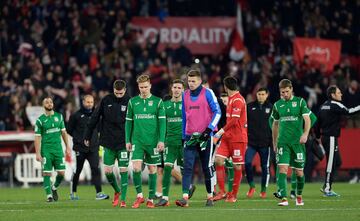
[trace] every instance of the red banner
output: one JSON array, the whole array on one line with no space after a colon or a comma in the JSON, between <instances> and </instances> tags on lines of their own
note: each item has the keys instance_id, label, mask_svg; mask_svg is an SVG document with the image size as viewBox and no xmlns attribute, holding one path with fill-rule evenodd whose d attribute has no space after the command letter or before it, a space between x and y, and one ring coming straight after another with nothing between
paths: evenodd
<instances>
[{"instance_id":1,"label":"red banner","mask_svg":"<svg viewBox=\"0 0 360 221\"><path fill-rule=\"evenodd\" d=\"M153 41L159 33L159 44L158 51L162 51L167 45L173 48L179 47L180 43L184 43L186 47L190 49L193 54L217 54L222 53L225 48L227 47L230 40L231 34L235 26L235 18L225 18L203 17L168 17L162 22L156 17L151 17L147 18L141 17L134 17L131 22L134 27L142 30L141 42L145 42L149 38Z\"/></svg>"},{"instance_id":2,"label":"red banner","mask_svg":"<svg viewBox=\"0 0 360 221\"><path fill-rule=\"evenodd\" d=\"M294 61L297 63L301 63L303 60L305 55L309 56L310 64L318 68L322 65L325 65L326 69L328 72L332 71L334 65L338 64L340 60L341 46L341 42L332 40L326 40L311 38L295 38L293 45Z\"/></svg>"}]
</instances>

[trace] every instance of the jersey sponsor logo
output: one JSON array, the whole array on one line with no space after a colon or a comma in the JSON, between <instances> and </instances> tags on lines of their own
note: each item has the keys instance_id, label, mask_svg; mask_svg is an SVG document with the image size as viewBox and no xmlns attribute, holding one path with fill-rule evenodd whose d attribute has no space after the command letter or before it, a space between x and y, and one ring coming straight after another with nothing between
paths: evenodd
<instances>
[{"instance_id":1,"label":"jersey sponsor logo","mask_svg":"<svg viewBox=\"0 0 360 221\"><path fill-rule=\"evenodd\" d=\"M112 104L109 104L108 107L112 107Z\"/></svg>"},{"instance_id":2,"label":"jersey sponsor logo","mask_svg":"<svg viewBox=\"0 0 360 221\"><path fill-rule=\"evenodd\" d=\"M330 110L330 106L323 106L322 105L321 110Z\"/></svg>"},{"instance_id":3,"label":"jersey sponsor logo","mask_svg":"<svg viewBox=\"0 0 360 221\"><path fill-rule=\"evenodd\" d=\"M265 111L268 115L270 112L270 108L266 108Z\"/></svg>"},{"instance_id":4,"label":"jersey sponsor logo","mask_svg":"<svg viewBox=\"0 0 360 221\"><path fill-rule=\"evenodd\" d=\"M190 106L189 108L190 110L193 109L200 109L200 106Z\"/></svg>"},{"instance_id":5,"label":"jersey sponsor logo","mask_svg":"<svg viewBox=\"0 0 360 221\"><path fill-rule=\"evenodd\" d=\"M123 105L121 105L121 111L124 112L126 111L127 106Z\"/></svg>"},{"instance_id":6,"label":"jersey sponsor logo","mask_svg":"<svg viewBox=\"0 0 360 221\"><path fill-rule=\"evenodd\" d=\"M137 102L133 105L139 105L140 103L141 102Z\"/></svg>"},{"instance_id":7,"label":"jersey sponsor logo","mask_svg":"<svg viewBox=\"0 0 360 221\"><path fill-rule=\"evenodd\" d=\"M280 106L280 107L284 107L286 105L283 104L281 105Z\"/></svg>"},{"instance_id":8,"label":"jersey sponsor logo","mask_svg":"<svg viewBox=\"0 0 360 221\"><path fill-rule=\"evenodd\" d=\"M169 123L182 122L182 118L180 117L174 117L172 118L167 118L167 120Z\"/></svg>"},{"instance_id":9,"label":"jersey sponsor logo","mask_svg":"<svg viewBox=\"0 0 360 221\"><path fill-rule=\"evenodd\" d=\"M45 134L46 133L47 134L59 132L61 130L58 128L53 128L46 130Z\"/></svg>"},{"instance_id":10,"label":"jersey sponsor logo","mask_svg":"<svg viewBox=\"0 0 360 221\"><path fill-rule=\"evenodd\" d=\"M298 121L298 117L296 116L284 116L286 117L281 117L280 121L282 122L291 121Z\"/></svg>"},{"instance_id":11,"label":"jersey sponsor logo","mask_svg":"<svg viewBox=\"0 0 360 221\"><path fill-rule=\"evenodd\" d=\"M153 101L149 101L148 104L149 106L153 106Z\"/></svg>"},{"instance_id":12,"label":"jersey sponsor logo","mask_svg":"<svg viewBox=\"0 0 360 221\"><path fill-rule=\"evenodd\" d=\"M151 114L135 114L135 119L155 119L155 115Z\"/></svg>"},{"instance_id":13,"label":"jersey sponsor logo","mask_svg":"<svg viewBox=\"0 0 360 221\"><path fill-rule=\"evenodd\" d=\"M297 106L297 102L292 102L292 107L296 107Z\"/></svg>"}]
</instances>

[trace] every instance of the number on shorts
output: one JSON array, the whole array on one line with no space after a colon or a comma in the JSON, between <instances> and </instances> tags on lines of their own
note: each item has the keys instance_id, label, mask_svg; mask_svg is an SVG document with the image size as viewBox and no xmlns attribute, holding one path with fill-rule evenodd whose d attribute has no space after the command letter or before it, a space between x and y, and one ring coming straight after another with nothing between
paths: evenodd
<instances>
[{"instance_id":1,"label":"number on shorts","mask_svg":"<svg viewBox=\"0 0 360 221\"><path fill-rule=\"evenodd\" d=\"M283 154L283 148L281 146L278 150L278 154L281 155Z\"/></svg>"}]
</instances>

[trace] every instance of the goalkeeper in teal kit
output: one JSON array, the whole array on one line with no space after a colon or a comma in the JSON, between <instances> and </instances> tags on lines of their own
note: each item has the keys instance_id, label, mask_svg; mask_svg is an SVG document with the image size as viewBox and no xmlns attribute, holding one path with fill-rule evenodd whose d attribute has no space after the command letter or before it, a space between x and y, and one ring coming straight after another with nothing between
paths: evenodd
<instances>
[{"instance_id":1,"label":"goalkeeper in teal kit","mask_svg":"<svg viewBox=\"0 0 360 221\"><path fill-rule=\"evenodd\" d=\"M47 197L47 202L57 201L58 199L57 189L64 178L65 168L65 160L63 151L61 143L61 136L64 141L66 148L66 154L69 155L71 154L71 150L68 141L68 136L65 127L63 117L60 113L54 112L53 108L54 106L52 98L48 97L43 100L43 106L46 112L40 116L37 120L35 126L35 140L34 142L36 154L36 160L42 163L42 172L44 182L43 184ZM57 172L56 180L52 186L50 179L52 173L53 167Z\"/></svg>"},{"instance_id":2,"label":"goalkeeper in teal kit","mask_svg":"<svg viewBox=\"0 0 360 221\"><path fill-rule=\"evenodd\" d=\"M154 208L155 206L153 200L155 197L157 174L156 175L157 167L161 162L159 152L164 150L164 145L166 130L166 116L162 99L155 96L150 93L151 87L150 79L148 75L142 75L137 78L137 81L140 95L134 97L129 101L126 119L125 131L126 135L126 147L128 151L132 151L133 175L133 182L135 186L137 194L137 197L131 208L139 208L140 204L145 202L142 190L142 182L141 178L142 162L146 164L149 170L149 197L146 204L147 208Z\"/></svg>"}]
</instances>

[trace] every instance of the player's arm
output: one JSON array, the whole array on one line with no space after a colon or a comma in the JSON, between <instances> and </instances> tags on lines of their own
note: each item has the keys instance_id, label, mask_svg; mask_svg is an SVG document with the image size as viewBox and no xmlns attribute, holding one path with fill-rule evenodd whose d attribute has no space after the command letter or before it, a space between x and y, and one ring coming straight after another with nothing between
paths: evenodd
<instances>
[{"instance_id":1,"label":"player's arm","mask_svg":"<svg viewBox=\"0 0 360 221\"><path fill-rule=\"evenodd\" d=\"M61 116L61 126L60 124L61 134L62 138L65 144L66 150L66 155L69 156L71 155L71 150L68 139L68 134L67 134L63 118L62 114Z\"/></svg>"},{"instance_id":2,"label":"player's arm","mask_svg":"<svg viewBox=\"0 0 360 221\"><path fill-rule=\"evenodd\" d=\"M103 100L101 100L100 104L94 111L91 116L89 121L87 123L87 127L85 128L84 137L84 141L87 146L89 146L89 141L91 140L92 134L94 130L97 126L101 116L103 116L103 109L104 103L103 105Z\"/></svg>"},{"instance_id":3,"label":"player's arm","mask_svg":"<svg viewBox=\"0 0 360 221\"><path fill-rule=\"evenodd\" d=\"M332 102L332 109L336 112L343 115L351 115L356 113L360 111L360 105L357 106L352 108L347 108L346 106L339 102Z\"/></svg>"},{"instance_id":4,"label":"player's arm","mask_svg":"<svg viewBox=\"0 0 360 221\"><path fill-rule=\"evenodd\" d=\"M36 160L40 162L42 161L41 150L41 140L42 128L42 124L40 120L38 118L35 124L35 136L34 143L36 155Z\"/></svg>"},{"instance_id":5,"label":"player's arm","mask_svg":"<svg viewBox=\"0 0 360 221\"><path fill-rule=\"evenodd\" d=\"M217 124L218 124L221 117L221 110L219 104L215 95L211 89L206 89L206 98L210 108L213 114L212 119L208 127L212 131L216 128Z\"/></svg>"},{"instance_id":6,"label":"player's arm","mask_svg":"<svg viewBox=\"0 0 360 221\"><path fill-rule=\"evenodd\" d=\"M159 134L159 141L157 147L159 151L163 151L164 147L165 138L166 132L166 115L163 101L161 100L160 99L158 106L158 116Z\"/></svg>"},{"instance_id":7,"label":"player's arm","mask_svg":"<svg viewBox=\"0 0 360 221\"><path fill-rule=\"evenodd\" d=\"M245 109L246 104L244 103L239 99L235 99L232 104L232 111L231 118L230 120L226 122L226 124L223 129L222 129L218 132L222 131L223 134L225 132L234 126L240 119L241 114L244 114L246 107ZM247 125L242 125L240 126L244 127Z\"/></svg>"},{"instance_id":8,"label":"player's arm","mask_svg":"<svg viewBox=\"0 0 360 221\"><path fill-rule=\"evenodd\" d=\"M77 124L76 113L71 115L67 124L66 129L67 133L71 135L72 137L73 135L73 133Z\"/></svg>"},{"instance_id":9,"label":"player's arm","mask_svg":"<svg viewBox=\"0 0 360 221\"><path fill-rule=\"evenodd\" d=\"M185 136L186 134L185 135L186 121L186 115L185 106L184 97L184 93L182 93L182 139L185 140Z\"/></svg>"},{"instance_id":10,"label":"player's arm","mask_svg":"<svg viewBox=\"0 0 360 221\"><path fill-rule=\"evenodd\" d=\"M307 141L309 133L311 126L311 121L310 116L311 112L308 108L304 99L301 99L300 102L301 111L304 121L304 130L302 136L300 138L300 142L301 144L305 144Z\"/></svg>"},{"instance_id":11,"label":"player's arm","mask_svg":"<svg viewBox=\"0 0 360 221\"><path fill-rule=\"evenodd\" d=\"M129 151L133 150L132 149L131 138L133 127L133 113L132 100L129 100L127 110L126 116L125 129L125 135L126 149Z\"/></svg>"},{"instance_id":12,"label":"player's arm","mask_svg":"<svg viewBox=\"0 0 360 221\"><path fill-rule=\"evenodd\" d=\"M269 119L269 122L272 122L271 125L272 132L273 148L276 153L277 151L277 142L278 138L279 124L279 118L280 120L279 114L277 110L276 103L273 107L271 115Z\"/></svg>"}]
</instances>

